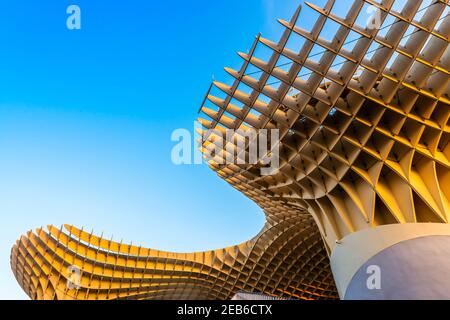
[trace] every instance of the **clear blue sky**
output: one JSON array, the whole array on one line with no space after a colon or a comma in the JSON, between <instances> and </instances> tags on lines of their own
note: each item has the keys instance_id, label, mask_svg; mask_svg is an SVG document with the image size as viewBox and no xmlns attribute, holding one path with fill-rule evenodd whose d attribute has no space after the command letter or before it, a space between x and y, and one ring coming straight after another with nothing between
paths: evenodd
<instances>
[{"instance_id":1,"label":"clear blue sky","mask_svg":"<svg viewBox=\"0 0 450 320\"><path fill-rule=\"evenodd\" d=\"M224 247L248 240L263 227L264 217L259 208L218 178L205 166L174 166L169 155L174 144L170 140L171 132L178 128L192 128L197 111L213 75L218 79L224 79L223 66L240 67L236 51L247 51L259 30L267 38L277 40L282 30L275 21L279 17L288 19L300 0L213 0L171 1L153 0L117 1L95 0L2 0L0 6L0 204L1 225L0 240L0 299L25 298L10 270L9 261L10 248L20 235L42 225L68 223L123 240L162 250L177 251L193 251ZM69 31L66 27L66 8L71 4L80 5L82 12L82 31Z\"/></svg>"}]
</instances>

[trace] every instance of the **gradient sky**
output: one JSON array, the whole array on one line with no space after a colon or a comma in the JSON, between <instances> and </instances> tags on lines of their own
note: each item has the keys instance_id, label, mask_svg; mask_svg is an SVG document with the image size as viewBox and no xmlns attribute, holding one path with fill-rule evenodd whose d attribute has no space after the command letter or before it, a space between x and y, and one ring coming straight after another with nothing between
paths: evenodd
<instances>
[{"instance_id":1,"label":"gradient sky","mask_svg":"<svg viewBox=\"0 0 450 320\"><path fill-rule=\"evenodd\" d=\"M172 1L152 0L117 1L95 0L2 0L0 6L0 37L2 45L0 52L0 299L20 299L26 297L16 282L9 266L10 249L17 238L28 230L49 224L69 223L123 241L163 250L183 252L212 249L236 244L252 238L264 225L264 217L260 209L220 179L205 166L174 166L169 155L174 144L170 139L172 131L178 128L192 129L201 102L213 75L220 80L225 78L223 66L238 68L241 62L235 52L248 50L259 31L267 38L277 40L282 30L275 21L278 17L288 19L300 2L292 0L211 0ZM73 3L79 5L82 11L82 30L71 31L66 28L66 8ZM309 22L307 14L302 21Z\"/></svg>"}]
</instances>

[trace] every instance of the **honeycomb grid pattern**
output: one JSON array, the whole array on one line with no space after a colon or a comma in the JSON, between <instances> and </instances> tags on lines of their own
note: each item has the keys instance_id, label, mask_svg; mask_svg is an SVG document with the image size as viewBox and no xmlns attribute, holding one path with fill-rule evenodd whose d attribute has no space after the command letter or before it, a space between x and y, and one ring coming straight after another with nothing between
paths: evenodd
<instances>
[{"instance_id":1,"label":"honeycomb grid pattern","mask_svg":"<svg viewBox=\"0 0 450 320\"><path fill-rule=\"evenodd\" d=\"M59 300L68 299L91 300L126 299L204 300L216 299L229 301L236 292L263 292L268 295L302 299L335 299L337 295L328 267L328 257L324 254L322 241L312 220L294 215L271 227L267 226L263 232L252 240L241 245L214 251L185 254L163 252L106 240L70 226L59 229L49 225L47 232L40 229L21 238L12 251L11 261L17 280L26 293L33 299ZM74 281L70 274L72 265L82 270L80 282ZM68 278L80 288L74 288L67 285Z\"/></svg>"},{"instance_id":2,"label":"honeycomb grid pattern","mask_svg":"<svg viewBox=\"0 0 450 320\"><path fill-rule=\"evenodd\" d=\"M301 212L309 212L318 224L329 254L340 239L353 232L386 224L428 222L448 223L450 208L449 170L450 166L449 123L450 112L449 85L450 53L449 44L450 22L448 1L389 0L378 2L370 0L353 1L346 17L342 18L333 13L333 8L343 2L329 0L323 8L307 3L305 4L320 15L310 32L296 26L300 11L300 7L290 22L278 20L287 29L278 44L258 36L249 54L239 53L245 62L240 71L224 68L235 80L232 85L214 82L201 110L208 119L200 119L206 137L202 148L208 152L221 145L234 142L220 141L217 132L225 133L227 129L277 129L281 130L280 149L281 168L271 176L264 176L259 173L259 165L222 165L223 154L216 155L209 164L223 178L243 192L246 188L262 190L269 201L278 200ZM381 28L361 27L358 23L367 13L368 5L376 7L381 19ZM303 44L295 51L288 47L293 36L303 38ZM259 46L271 49L266 62L255 54ZM337 26L335 36L327 41L329 21ZM226 97L221 97L212 93L216 88ZM249 66L257 67L257 71L247 72Z\"/></svg>"},{"instance_id":3,"label":"honeycomb grid pattern","mask_svg":"<svg viewBox=\"0 0 450 320\"><path fill-rule=\"evenodd\" d=\"M450 24L448 0L360 0L349 1L328 0L323 7L306 2L307 8L319 16L310 31L299 27L300 6L290 21L278 20L285 29L279 42L275 43L258 35L249 53L239 53L244 62L240 70L224 69L235 79L231 85L213 82L201 107L201 148L205 155L218 148L222 150L209 159L208 164L218 175L259 205L266 214L267 222L260 234L248 242L234 247L202 253L176 254L121 244L99 238L74 227L39 229L22 237L13 248L11 258L13 272L25 292L33 299L230 299L236 292L247 291L303 299L330 299L338 298L329 267L328 256L340 239L353 232L385 224L424 222L448 223L450 209L450 126L449 42ZM268 176L261 175L261 165L222 163L221 159L231 152L237 153L238 140L246 139L237 131L234 141L220 141L227 129L280 129L280 169ZM67 267L77 264L82 270L81 287L77 290L67 288ZM382 24L381 28L365 28L368 5L377 8ZM337 16L335 8L351 3L345 17ZM249 146L237 157L248 158ZM258 57L259 48L270 51L263 57Z\"/></svg>"}]
</instances>

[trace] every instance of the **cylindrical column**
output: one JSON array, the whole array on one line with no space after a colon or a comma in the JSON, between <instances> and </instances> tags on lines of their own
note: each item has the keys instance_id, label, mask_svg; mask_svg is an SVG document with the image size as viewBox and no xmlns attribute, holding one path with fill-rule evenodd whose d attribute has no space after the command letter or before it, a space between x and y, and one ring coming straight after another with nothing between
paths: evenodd
<instances>
[{"instance_id":1,"label":"cylindrical column","mask_svg":"<svg viewBox=\"0 0 450 320\"><path fill-rule=\"evenodd\" d=\"M346 237L336 244L331 257L331 265L341 299L350 300L367 299L371 300L418 299L450 299L450 225L444 224L425 223L423 224L408 224L388 225L357 232Z\"/></svg>"}]
</instances>

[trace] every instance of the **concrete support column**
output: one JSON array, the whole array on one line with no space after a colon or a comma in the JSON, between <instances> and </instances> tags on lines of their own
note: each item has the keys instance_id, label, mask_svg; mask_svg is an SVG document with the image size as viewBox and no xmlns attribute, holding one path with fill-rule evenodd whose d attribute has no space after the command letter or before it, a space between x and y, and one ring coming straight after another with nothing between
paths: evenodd
<instances>
[{"instance_id":1,"label":"concrete support column","mask_svg":"<svg viewBox=\"0 0 450 320\"><path fill-rule=\"evenodd\" d=\"M331 266L341 299L350 300L368 299L372 300L419 299L450 299L450 225L444 224L425 223L423 224L403 224L382 226L365 230L349 235L336 244L331 257Z\"/></svg>"}]
</instances>

